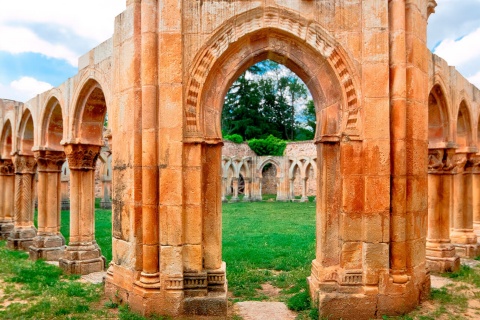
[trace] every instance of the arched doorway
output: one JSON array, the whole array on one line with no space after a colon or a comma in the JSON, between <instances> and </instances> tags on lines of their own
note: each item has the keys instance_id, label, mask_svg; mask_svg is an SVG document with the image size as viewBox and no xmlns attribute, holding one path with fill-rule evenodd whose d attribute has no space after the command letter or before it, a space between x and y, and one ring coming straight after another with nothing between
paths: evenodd
<instances>
[{"instance_id":1,"label":"arched doorway","mask_svg":"<svg viewBox=\"0 0 480 320\"><path fill-rule=\"evenodd\" d=\"M40 145L34 151L35 158L37 162L38 174L38 182L37 186L38 200L38 233L29 251L31 259L59 260L63 255L65 247L65 239L60 231L61 223L61 175L63 165L66 159L61 142L63 138L64 130L62 109L57 98L51 98L47 104L42 117Z\"/></svg>"},{"instance_id":2,"label":"arched doorway","mask_svg":"<svg viewBox=\"0 0 480 320\"><path fill-rule=\"evenodd\" d=\"M59 259L60 267L68 273L85 274L105 270L105 259L95 239L95 199L94 195L95 181L95 167L101 148L104 144L103 134L107 107L106 99L103 89L95 79L88 79L83 85L76 98L72 116L72 127L73 139L63 147L66 155L70 171L70 239L63 258Z\"/></svg>"}]
</instances>

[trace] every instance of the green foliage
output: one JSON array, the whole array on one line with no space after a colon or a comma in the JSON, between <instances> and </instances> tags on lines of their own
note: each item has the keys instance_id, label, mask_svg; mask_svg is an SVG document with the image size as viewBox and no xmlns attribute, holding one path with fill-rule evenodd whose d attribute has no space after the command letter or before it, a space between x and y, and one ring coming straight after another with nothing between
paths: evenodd
<instances>
[{"instance_id":1,"label":"green foliage","mask_svg":"<svg viewBox=\"0 0 480 320\"><path fill-rule=\"evenodd\" d=\"M446 273L443 275L457 281L462 281L473 284L474 285L479 288L480 288L480 276L479 267L473 268L472 268L467 265L461 265L460 269L458 271L451 273Z\"/></svg>"},{"instance_id":2,"label":"green foliage","mask_svg":"<svg viewBox=\"0 0 480 320\"><path fill-rule=\"evenodd\" d=\"M295 311L301 311L309 309L311 304L310 299L309 293L307 291L303 291L294 295L288 299L287 304L288 308Z\"/></svg>"},{"instance_id":3,"label":"green foliage","mask_svg":"<svg viewBox=\"0 0 480 320\"><path fill-rule=\"evenodd\" d=\"M239 134L247 140L258 138L265 138L271 135L287 140L295 140L300 133L299 138L304 140L309 139L301 129L305 127L296 120L303 119L303 114L296 115L296 109L307 99L308 91L306 85L293 73L284 67L272 61L266 60L251 67L234 82L226 96L222 116L222 130L226 135Z\"/></svg>"},{"instance_id":4,"label":"green foliage","mask_svg":"<svg viewBox=\"0 0 480 320\"><path fill-rule=\"evenodd\" d=\"M248 142L249 147L258 155L261 156L269 155L274 156L282 156L286 147L286 142L271 135L264 139L253 139Z\"/></svg>"},{"instance_id":5,"label":"green foliage","mask_svg":"<svg viewBox=\"0 0 480 320\"><path fill-rule=\"evenodd\" d=\"M239 144L243 142L244 141L242 136L238 134L232 134L230 135L225 135L223 139L226 140L230 141L234 143Z\"/></svg>"}]
</instances>

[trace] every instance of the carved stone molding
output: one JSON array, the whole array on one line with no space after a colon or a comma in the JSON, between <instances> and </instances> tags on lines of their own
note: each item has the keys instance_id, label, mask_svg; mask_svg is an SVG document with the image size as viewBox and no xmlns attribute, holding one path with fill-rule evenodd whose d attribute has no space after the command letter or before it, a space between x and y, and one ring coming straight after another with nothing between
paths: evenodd
<instances>
[{"instance_id":1,"label":"carved stone molding","mask_svg":"<svg viewBox=\"0 0 480 320\"><path fill-rule=\"evenodd\" d=\"M20 155L16 154L13 158L13 162L15 169L15 173L20 174L35 174L36 170L37 163L35 158L34 156Z\"/></svg>"},{"instance_id":2,"label":"carved stone molding","mask_svg":"<svg viewBox=\"0 0 480 320\"><path fill-rule=\"evenodd\" d=\"M41 151L34 151L34 155L37 162L39 172L61 172L62 166L66 159L65 155L66 154L62 151L39 150Z\"/></svg>"},{"instance_id":3,"label":"carved stone molding","mask_svg":"<svg viewBox=\"0 0 480 320\"><path fill-rule=\"evenodd\" d=\"M468 155L464 153L457 153L459 154L454 154L452 157L452 162L454 166L453 171L453 173L461 173L464 171L468 161Z\"/></svg>"},{"instance_id":4,"label":"carved stone molding","mask_svg":"<svg viewBox=\"0 0 480 320\"><path fill-rule=\"evenodd\" d=\"M429 159L428 166L428 173L452 173L451 171L455 168L455 164L453 161L454 150L440 149L430 149L428 155Z\"/></svg>"},{"instance_id":5,"label":"carved stone molding","mask_svg":"<svg viewBox=\"0 0 480 320\"><path fill-rule=\"evenodd\" d=\"M70 170L94 170L95 168L98 157L99 156L101 147L96 145L78 144L69 144L65 146L65 152Z\"/></svg>"},{"instance_id":6,"label":"carved stone molding","mask_svg":"<svg viewBox=\"0 0 480 320\"><path fill-rule=\"evenodd\" d=\"M15 169L13 163L11 159L0 159L0 175L12 175L15 173Z\"/></svg>"}]
</instances>

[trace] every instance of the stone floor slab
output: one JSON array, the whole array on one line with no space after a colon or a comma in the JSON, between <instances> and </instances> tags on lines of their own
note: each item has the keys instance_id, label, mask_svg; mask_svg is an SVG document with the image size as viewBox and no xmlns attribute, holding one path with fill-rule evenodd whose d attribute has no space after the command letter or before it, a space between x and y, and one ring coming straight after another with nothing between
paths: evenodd
<instances>
[{"instance_id":1,"label":"stone floor slab","mask_svg":"<svg viewBox=\"0 0 480 320\"><path fill-rule=\"evenodd\" d=\"M245 320L294 320L296 317L296 313L288 309L284 303L280 302L267 302L249 301L244 302L239 302L235 304L236 314L241 317Z\"/></svg>"}]
</instances>

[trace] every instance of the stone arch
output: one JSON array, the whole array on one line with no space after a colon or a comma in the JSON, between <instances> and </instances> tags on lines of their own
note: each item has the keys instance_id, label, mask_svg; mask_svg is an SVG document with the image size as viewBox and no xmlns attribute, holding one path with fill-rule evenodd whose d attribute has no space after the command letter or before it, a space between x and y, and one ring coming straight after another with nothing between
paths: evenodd
<instances>
[{"instance_id":1,"label":"stone arch","mask_svg":"<svg viewBox=\"0 0 480 320\"><path fill-rule=\"evenodd\" d=\"M64 128L63 111L58 99L53 95L48 101L43 113L41 120L40 145L48 149L58 151L63 151L63 147L61 144L62 138L63 140Z\"/></svg>"},{"instance_id":2,"label":"stone arch","mask_svg":"<svg viewBox=\"0 0 480 320\"><path fill-rule=\"evenodd\" d=\"M221 141L221 131L219 126L224 97L231 83L250 66L263 60L270 59L285 65L300 77L310 90L316 106L317 119L316 140L337 138L342 134L360 136L359 118L360 110L356 81L343 49L316 23L299 17L295 14L274 8L267 8L248 11L226 22L208 42L192 64L186 92L185 133L187 140L205 139L209 141Z\"/></svg>"},{"instance_id":3,"label":"stone arch","mask_svg":"<svg viewBox=\"0 0 480 320\"><path fill-rule=\"evenodd\" d=\"M445 145L450 139L450 127L449 110L444 88L438 81L430 91L428 99L428 140L430 148L441 147Z\"/></svg>"},{"instance_id":4,"label":"stone arch","mask_svg":"<svg viewBox=\"0 0 480 320\"><path fill-rule=\"evenodd\" d=\"M26 155L33 156L32 148L33 148L35 144L34 139L34 123L31 111L27 107L23 113L22 117L19 124L17 136L17 151L22 155Z\"/></svg>"},{"instance_id":5,"label":"stone arch","mask_svg":"<svg viewBox=\"0 0 480 320\"><path fill-rule=\"evenodd\" d=\"M12 125L10 119L6 120L3 126L0 143L0 150L1 154L0 158L3 159L11 159L11 154L13 150L13 130Z\"/></svg>"},{"instance_id":6,"label":"stone arch","mask_svg":"<svg viewBox=\"0 0 480 320\"><path fill-rule=\"evenodd\" d=\"M75 143L95 145L103 145L103 135L105 116L107 113L108 97L105 93L106 86L102 86L96 78L88 77L84 81L79 87L80 89L77 94L73 104L71 120L71 133L72 135L71 142Z\"/></svg>"},{"instance_id":7,"label":"stone arch","mask_svg":"<svg viewBox=\"0 0 480 320\"><path fill-rule=\"evenodd\" d=\"M291 165L290 164L289 173L289 179L294 179L295 177L295 170L298 168L300 171L301 176L303 177L303 166L299 160L300 159L294 159Z\"/></svg>"},{"instance_id":8,"label":"stone arch","mask_svg":"<svg viewBox=\"0 0 480 320\"><path fill-rule=\"evenodd\" d=\"M262 161L258 167L257 173L258 177L262 178L262 173L265 166L269 164L274 165L276 169L277 173L276 174L277 179L281 174L281 168L280 163L271 157L266 157L268 158L263 161L263 163Z\"/></svg>"},{"instance_id":9,"label":"stone arch","mask_svg":"<svg viewBox=\"0 0 480 320\"><path fill-rule=\"evenodd\" d=\"M461 149L465 149L472 146L472 136L473 130L471 113L469 108L465 100L462 100L459 106L457 115L456 130L456 142L459 148L457 151L464 151Z\"/></svg>"}]
</instances>

